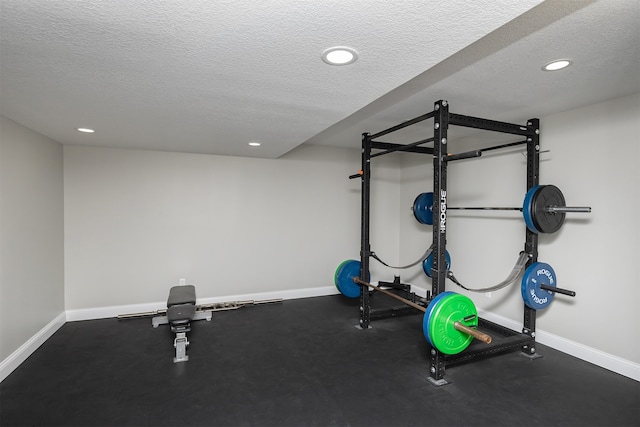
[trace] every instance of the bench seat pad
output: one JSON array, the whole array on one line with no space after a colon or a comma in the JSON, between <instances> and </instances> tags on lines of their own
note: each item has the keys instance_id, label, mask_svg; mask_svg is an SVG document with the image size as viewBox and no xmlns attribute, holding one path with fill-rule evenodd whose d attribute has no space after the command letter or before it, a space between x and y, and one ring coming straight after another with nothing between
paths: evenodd
<instances>
[{"instance_id":1,"label":"bench seat pad","mask_svg":"<svg viewBox=\"0 0 640 427\"><path fill-rule=\"evenodd\" d=\"M167 313L167 318L170 324L174 326L176 325L185 324L189 323L195 316L195 305L191 304L183 304L181 305L174 305L168 308Z\"/></svg>"},{"instance_id":2,"label":"bench seat pad","mask_svg":"<svg viewBox=\"0 0 640 427\"><path fill-rule=\"evenodd\" d=\"M195 287L192 285L184 285L182 286L175 286L170 289L170 294L167 301L167 308L175 305L190 304L195 304L196 300Z\"/></svg>"}]
</instances>

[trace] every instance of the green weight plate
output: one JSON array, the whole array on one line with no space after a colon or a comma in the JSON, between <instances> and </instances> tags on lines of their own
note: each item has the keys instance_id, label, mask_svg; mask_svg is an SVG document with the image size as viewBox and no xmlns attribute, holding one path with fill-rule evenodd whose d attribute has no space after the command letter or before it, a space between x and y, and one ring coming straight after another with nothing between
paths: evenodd
<instances>
[{"instance_id":1,"label":"green weight plate","mask_svg":"<svg viewBox=\"0 0 640 427\"><path fill-rule=\"evenodd\" d=\"M429 319L429 337L434 347L444 354L456 354L461 352L467 348L473 339L473 337L455 329L454 322L459 321L466 326L473 327L477 326L478 322L477 311L475 306L471 299L461 294L453 293L439 300L431 312ZM463 319L471 315L476 316L471 320L465 323Z\"/></svg>"}]
</instances>

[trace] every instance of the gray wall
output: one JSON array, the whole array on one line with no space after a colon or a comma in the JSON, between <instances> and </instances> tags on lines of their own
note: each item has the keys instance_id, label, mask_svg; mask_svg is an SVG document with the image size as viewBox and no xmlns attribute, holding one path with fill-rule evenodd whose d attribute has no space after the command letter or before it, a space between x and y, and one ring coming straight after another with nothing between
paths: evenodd
<instances>
[{"instance_id":1,"label":"gray wall","mask_svg":"<svg viewBox=\"0 0 640 427\"><path fill-rule=\"evenodd\" d=\"M304 145L278 160L253 159L114 149L61 146L4 118L2 122L2 325L0 332L3 358L62 311L163 301L180 278L197 285L199 298L332 286L334 270L343 259L359 257L360 181L346 179L360 167L360 151ZM541 163L541 183L554 183L562 189L569 205L591 205L592 215L572 215L558 233L540 237L540 260L552 264L561 286L578 291L576 299L560 298L538 316L538 328L567 339L638 364L639 331L637 274L634 268L640 260L640 234L637 218L640 190L640 101L639 94L542 118L543 153ZM415 260L431 242L431 229L417 223L409 209L417 193L431 190L432 162L420 155L393 155L376 158L373 182L372 248L384 259L396 265ZM455 274L471 288L496 284L508 274L524 242L523 222L517 213L449 217L449 243ZM449 170L450 204L519 205L524 195L525 158L516 150L452 164ZM522 306L517 285L490 295L470 294L479 308L521 322ZM401 271L403 279L425 288L431 286L420 267ZM372 280L390 279L394 272L373 263ZM64 158L64 228L62 222L62 151ZM474 145L472 141L458 141L461 150ZM61 247L64 229L64 291ZM450 100L453 112L465 113ZM626 325L621 339L620 324ZM22 322L12 321L19 313Z\"/></svg>"},{"instance_id":2,"label":"gray wall","mask_svg":"<svg viewBox=\"0 0 640 427\"><path fill-rule=\"evenodd\" d=\"M592 206L592 214L568 214L565 224L557 233L539 236L539 261L548 263L555 269L559 287L577 291L576 298L559 296L544 310L537 312L538 329L636 363L640 363L640 319L637 307L640 297L637 268L640 262L640 231L638 217L640 201L640 94L625 97L541 118L541 150L551 150L540 155L540 184L555 184L561 189L569 206ZM509 274L524 244L524 222L520 213L494 212L488 213L448 211L448 250L453 258L451 270L467 288L480 288L498 284ZM482 158L452 163L448 169L448 205L453 206L521 206L526 190L526 160L519 148L501 153L487 153ZM431 191L433 170L430 159L421 162L418 155L404 158L400 220L403 245L400 256L408 261L419 255L432 240L431 227L418 224L408 209L419 192ZM522 301L519 282L493 294L469 293L449 282L448 289L468 294L479 307L522 324ZM421 270L417 268L403 274L417 285L430 288L431 284ZM469 138L449 145L450 152L460 152L479 147L476 140ZM452 112L464 114L464 107L449 99Z\"/></svg>"},{"instance_id":3,"label":"gray wall","mask_svg":"<svg viewBox=\"0 0 640 427\"><path fill-rule=\"evenodd\" d=\"M349 180L348 176L359 169L359 151L311 146L303 146L276 160L65 146L65 248L66 308L71 310L165 301L170 287L178 284L181 277L196 285L198 299L332 286L334 272L341 260L359 257L360 220L359 180ZM395 257L398 249L399 233L396 209L400 171L397 157L387 159L377 176L378 224L387 224L377 240Z\"/></svg>"},{"instance_id":4,"label":"gray wall","mask_svg":"<svg viewBox=\"0 0 640 427\"><path fill-rule=\"evenodd\" d=\"M63 151L61 145L0 115L0 305L0 361L12 353L64 311L63 172Z\"/></svg>"}]
</instances>

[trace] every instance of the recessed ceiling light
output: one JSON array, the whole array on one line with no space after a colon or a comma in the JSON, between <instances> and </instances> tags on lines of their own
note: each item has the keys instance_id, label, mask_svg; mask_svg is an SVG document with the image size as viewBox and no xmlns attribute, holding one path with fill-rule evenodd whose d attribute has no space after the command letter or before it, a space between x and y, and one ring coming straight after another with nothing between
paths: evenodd
<instances>
[{"instance_id":1,"label":"recessed ceiling light","mask_svg":"<svg viewBox=\"0 0 640 427\"><path fill-rule=\"evenodd\" d=\"M354 49L347 47L341 46L337 46L326 49L321 56L324 62L330 65L346 65L350 64L354 62L358 59L358 54Z\"/></svg>"},{"instance_id":2,"label":"recessed ceiling light","mask_svg":"<svg viewBox=\"0 0 640 427\"><path fill-rule=\"evenodd\" d=\"M248 145L254 147L262 146L261 145L261 143L259 142L249 142Z\"/></svg>"},{"instance_id":3,"label":"recessed ceiling light","mask_svg":"<svg viewBox=\"0 0 640 427\"><path fill-rule=\"evenodd\" d=\"M94 133L95 131L95 130L88 128L76 128L77 131L85 133Z\"/></svg>"},{"instance_id":4,"label":"recessed ceiling light","mask_svg":"<svg viewBox=\"0 0 640 427\"><path fill-rule=\"evenodd\" d=\"M555 60L545 65L542 69L545 71L555 71L560 70L567 67L571 65L572 61L567 59L562 59L560 60Z\"/></svg>"}]
</instances>

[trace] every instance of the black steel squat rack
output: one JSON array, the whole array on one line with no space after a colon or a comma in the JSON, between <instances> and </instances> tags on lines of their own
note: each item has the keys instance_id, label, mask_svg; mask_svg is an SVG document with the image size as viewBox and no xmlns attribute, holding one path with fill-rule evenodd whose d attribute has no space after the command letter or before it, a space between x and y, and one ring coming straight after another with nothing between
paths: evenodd
<instances>
[{"instance_id":1,"label":"black steel squat rack","mask_svg":"<svg viewBox=\"0 0 640 427\"><path fill-rule=\"evenodd\" d=\"M367 281L369 277L370 258L375 255L370 248L370 220L371 158L400 151L433 155L433 190L434 198L433 215L433 253L432 288L423 302L427 305L433 297L445 291L446 273L446 260L447 166L449 162L469 158L480 157L482 152L521 144L526 145L527 163L526 191L539 184L539 120L534 118L527 121L527 125L521 125L450 113L447 101L439 100L434 105L433 111L374 134L364 133L362 137L362 170L351 178L361 177L361 259L360 280ZM481 318L478 322L478 329L500 335L491 344L473 343L463 352L453 355L445 355L435 348L431 349L429 380L436 385L446 384L444 377L446 367L458 363L518 350L529 357L535 357L535 333L536 311L523 304L524 308L523 330L518 332ZM522 141L456 154L449 154L447 139L449 126L459 126L515 135L523 137ZM376 141L381 137L428 119L433 119L433 137L407 144L400 144ZM360 295L360 326L364 329L369 328L372 319L396 316L400 314L417 313L412 307L373 309L370 303L371 292L363 286ZM538 253L538 236L526 227L524 251L530 255L526 267L537 261ZM383 286L389 286L404 291L411 300L416 301L415 294L410 293L409 288L401 286L397 276L393 282L379 282ZM433 148L422 145L433 142Z\"/></svg>"}]
</instances>

